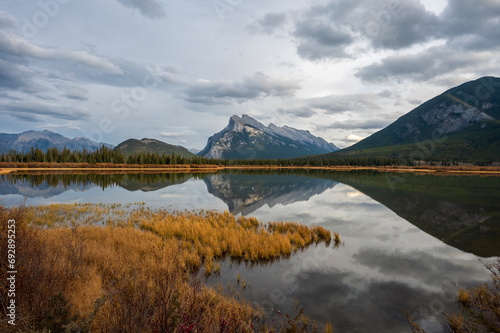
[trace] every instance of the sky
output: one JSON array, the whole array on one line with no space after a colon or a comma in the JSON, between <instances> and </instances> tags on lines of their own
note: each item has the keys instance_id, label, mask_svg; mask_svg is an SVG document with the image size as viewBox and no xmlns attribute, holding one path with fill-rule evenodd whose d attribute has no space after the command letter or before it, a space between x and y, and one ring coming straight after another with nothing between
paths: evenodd
<instances>
[{"instance_id":1,"label":"sky","mask_svg":"<svg viewBox=\"0 0 500 333\"><path fill-rule=\"evenodd\" d=\"M306 130L342 148L351 145L383 128L427 100L459 84L485 76L500 76L500 0L272 0L84 0L2 0L0 7L0 133L11 133L47 129L71 137L87 137L95 141L117 144L129 138L153 138L184 147L202 149L210 136L224 128L232 115L246 114L265 124L285 125Z\"/></svg>"}]
</instances>

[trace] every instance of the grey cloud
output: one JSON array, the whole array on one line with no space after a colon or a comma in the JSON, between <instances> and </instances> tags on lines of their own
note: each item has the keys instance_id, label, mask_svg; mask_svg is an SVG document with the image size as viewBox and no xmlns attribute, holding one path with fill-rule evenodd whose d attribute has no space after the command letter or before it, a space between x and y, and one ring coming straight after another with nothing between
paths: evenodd
<instances>
[{"instance_id":1,"label":"grey cloud","mask_svg":"<svg viewBox=\"0 0 500 333\"><path fill-rule=\"evenodd\" d=\"M355 75L363 81L370 83L378 83L394 79L401 80L408 79L418 81L424 81L437 76L448 73L459 68L462 68L476 64L481 64L483 60L482 55L471 53L466 54L462 53L457 53L445 46L439 46L431 48L420 54L398 54L387 57L378 62L360 69Z\"/></svg>"},{"instance_id":2,"label":"grey cloud","mask_svg":"<svg viewBox=\"0 0 500 333\"><path fill-rule=\"evenodd\" d=\"M389 49L398 50L412 45L430 40L438 30L439 22L434 13L427 11L420 1L411 1L397 2L388 0L375 3L369 0L342 1L334 0L325 5L312 7L296 24L296 29L293 34L298 40L297 51L300 56L309 60L328 59L356 56L356 54L349 54L347 48L361 38L368 40L374 49Z\"/></svg>"},{"instance_id":3,"label":"grey cloud","mask_svg":"<svg viewBox=\"0 0 500 333\"><path fill-rule=\"evenodd\" d=\"M427 26L434 28L426 34L433 39L445 39L445 45L436 46L418 54L400 54L387 57L378 62L359 70L356 76L369 83L378 83L396 79L397 80L425 81L449 74L459 71L463 72L471 69L478 74L482 73L486 74L500 70L500 66L491 63L492 52L500 47L500 5L499 1L486 0L480 1L450 0L441 15L437 17L438 21L437 26L434 21Z\"/></svg>"},{"instance_id":4,"label":"grey cloud","mask_svg":"<svg viewBox=\"0 0 500 333\"><path fill-rule=\"evenodd\" d=\"M278 29L284 26L285 22L286 24L287 17L286 13L268 13L254 24L247 27L250 32L259 32L264 33L270 35L274 33Z\"/></svg>"},{"instance_id":5,"label":"grey cloud","mask_svg":"<svg viewBox=\"0 0 500 333\"><path fill-rule=\"evenodd\" d=\"M97 56L85 51L75 51L60 49L48 49L34 45L12 34L7 34L0 31L0 56L12 62L11 66L17 66L16 63L22 63L33 68L41 67L50 72L44 74L45 78L51 77L64 81L72 81L76 80L121 87L127 87L144 86L158 88L163 87L167 84L179 84L177 77L179 71L169 66L152 66L118 58L110 59Z\"/></svg>"},{"instance_id":6,"label":"grey cloud","mask_svg":"<svg viewBox=\"0 0 500 333\"><path fill-rule=\"evenodd\" d=\"M319 60L325 58L343 58L348 56L344 49L347 46L353 42L353 37L349 34L339 30L335 27L322 23L318 23L309 21L305 21L297 24L294 35L299 41L297 48L297 53L303 58L311 60Z\"/></svg>"},{"instance_id":7,"label":"grey cloud","mask_svg":"<svg viewBox=\"0 0 500 333\"><path fill-rule=\"evenodd\" d=\"M409 103L413 105L419 105L423 103L421 100L415 99L409 99L408 102Z\"/></svg>"},{"instance_id":8,"label":"grey cloud","mask_svg":"<svg viewBox=\"0 0 500 333\"><path fill-rule=\"evenodd\" d=\"M362 120L340 121L336 121L328 125L316 125L316 129L320 130L331 129L353 130L355 129L370 130L383 128L387 126L390 122L390 120L382 119L369 119L367 120Z\"/></svg>"},{"instance_id":9,"label":"grey cloud","mask_svg":"<svg viewBox=\"0 0 500 333\"><path fill-rule=\"evenodd\" d=\"M173 67L153 66L123 59L113 59L113 63L117 65L121 69L123 73L118 75L114 74L92 73L82 68L73 68L72 70L68 68L68 71L72 71L78 78L84 81L119 87L132 87L161 88L170 84L175 85L184 84L177 78L178 71ZM60 69L61 65L59 68L54 68L54 70Z\"/></svg>"},{"instance_id":10,"label":"grey cloud","mask_svg":"<svg viewBox=\"0 0 500 333\"><path fill-rule=\"evenodd\" d=\"M83 100L88 100L88 90L84 88L80 87L70 87L67 91L63 96L70 99L78 100L85 101Z\"/></svg>"},{"instance_id":11,"label":"grey cloud","mask_svg":"<svg viewBox=\"0 0 500 333\"><path fill-rule=\"evenodd\" d=\"M5 12L1 11L0 12L0 29L13 29L15 28L17 23L17 19L13 16Z\"/></svg>"},{"instance_id":12,"label":"grey cloud","mask_svg":"<svg viewBox=\"0 0 500 333\"><path fill-rule=\"evenodd\" d=\"M440 22L434 13L426 10L424 5L419 1L385 1L374 5L372 1L365 1L367 8L370 8L364 22L358 21L358 31L364 34L371 42L372 46L378 49L388 49L397 50L430 40L439 32L439 28Z\"/></svg>"},{"instance_id":13,"label":"grey cloud","mask_svg":"<svg viewBox=\"0 0 500 333\"><path fill-rule=\"evenodd\" d=\"M68 61L72 63L80 64L108 74L121 74L122 72L120 68L112 63L108 60L89 53L86 51L75 51L63 49L57 49L45 48L32 44L25 40L13 34L9 34L0 32L0 46L1 52L16 56L32 58L41 60L58 61Z\"/></svg>"},{"instance_id":14,"label":"grey cloud","mask_svg":"<svg viewBox=\"0 0 500 333\"><path fill-rule=\"evenodd\" d=\"M35 98L39 99L47 101L56 101L58 100L54 97L43 94L36 94L32 96L37 97Z\"/></svg>"},{"instance_id":15,"label":"grey cloud","mask_svg":"<svg viewBox=\"0 0 500 333\"><path fill-rule=\"evenodd\" d=\"M387 90L381 91L383 92L378 93L378 96L385 98L401 98L401 95L398 93L393 91Z\"/></svg>"},{"instance_id":16,"label":"grey cloud","mask_svg":"<svg viewBox=\"0 0 500 333\"><path fill-rule=\"evenodd\" d=\"M133 8L139 11L143 15L149 18L153 19L165 17L165 13L164 8L161 2L154 0L116 0L120 3L130 8Z\"/></svg>"},{"instance_id":17,"label":"grey cloud","mask_svg":"<svg viewBox=\"0 0 500 333\"><path fill-rule=\"evenodd\" d=\"M309 107L305 106L301 107L295 108L280 108L276 111L282 114L292 115L301 118L310 118L315 115L318 114Z\"/></svg>"},{"instance_id":18,"label":"grey cloud","mask_svg":"<svg viewBox=\"0 0 500 333\"><path fill-rule=\"evenodd\" d=\"M223 81L199 81L189 87L185 90L187 102L198 103L207 105L228 104L235 102L242 103L252 99L260 98L268 96L275 96L280 97L289 96L293 96L300 86L297 82L289 80L283 80L270 77L262 73L256 73L254 76L245 78L241 82Z\"/></svg>"},{"instance_id":19,"label":"grey cloud","mask_svg":"<svg viewBox=\"0 0 500 333\"><path fill-rule=\"evenodd\" d=\"M32 79L33 75L32 71L24 66L11 63L0 59L0 91L5 90L17 90L31 93L35 92L39 90L37 86Z\"/></svg>"},{"instance_id":20,"label":"grey cloud","mask_svg":"<svg viewBox=\"0 0 500 333\"><path fill-rule=\"evenodd\" d=\"M327 4L313 7L295 22L296 29L293 34L297 39L297 51L300 56L308 60L329 59L348 57L356 57L355 50L348 48L358 41L368 41L372 48L378 50L400 50L429 41L443 40L449 45L450 49L471 51L476 50L489 50L500 47L500 2L493 0L472 1L466 0L449 0L447 6L439 16L432 12L427 10L420 0L404 1L396 1L386 0L382 1L358 0L348 1L332 0Z\"/></svg>"},{"instance_id":21,"label":"grey cloud","mask_svg":"<svg viewBox=\"0 0 500 333\"><path fill-rule=\"evenodd\" d=\"M6 116L10 116L25 121L35 122L44 121L40 116L48 116L53 118L69 120L86 120L89 118L89 114L84 110L71 107L52 104L39 102L25 101L20 102L0 103L0 113Z\"/></svg>"},{"instance_id":22,"label":"grey cloud","mask_svg":"<svg viewBox=\"0 0 500 333\"><path fill-rule=\"evenodd\" d=\"M464 0L450 0L447 6L441 15L442 27L444 34L450 38L449 42L456 47L468 50L472 49L489 50L500 46L500 20L497 19L500 17L500 3L495 0L469 1Z\"/></svg>"},{"instance_id":23,"label":"grey cloud","mask_svg":"<svg viewBox=\"0 0 500 333\"><path fill-rule=\"evenodd\" d=\"M379 109L381 108L373 101L378 97L374 94L353 94L351 95L341 95L343 96L331 95L322 97L314 98L308 100L308 105L314 108L323 110L330 114L340 113L348 111L357 111Z\"/></svg>"}]
</instances>

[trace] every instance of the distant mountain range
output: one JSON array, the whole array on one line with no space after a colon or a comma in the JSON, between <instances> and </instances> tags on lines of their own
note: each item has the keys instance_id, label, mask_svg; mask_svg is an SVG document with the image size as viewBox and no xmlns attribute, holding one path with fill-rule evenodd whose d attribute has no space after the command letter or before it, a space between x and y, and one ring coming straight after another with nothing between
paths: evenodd
<instances>
[{"instance_id":1,"label":"distant mountain range","mask_svg":"<svg viewBox=\"0 0 500 333\"><path fill-rule=\"evenodd\" d=\"M308 131L300 130L286 126L280 127L273 124L266 126L254 119L246 115L240 117L235 115L230 118L229 123L225 128L208 139L207 145L198 155L209 158L234 159L262 159L291 158L310 155L330 153L339 149L335 145L313 135Z\"/></svg>"},{"instance_id":2,"label":"distant mountain range","mask_svg":"<svg viewBox=\"0 0 500 333\"><path fill-rule=\"evenodd\" d=\"M104 143L99 143L83 137L77 137L73 139L70 139L59 134L47 130L39 131L30 130L19 134L10 134L0 133L0 153L6 153L11 150L15 150L19 152L29 152L33 146L33 148L37 148L45 152L50 148L62 149L65 147L71 150L82 150L95 151L103 145L109 148L113 148L113 145Z\"/></svg>"},{"instance_id":3,"label":"distant mountain range","mask_svg":"<svg viewBox=\"0 0 500 333\"><path fill-rule=\"evenodd\" d=\"M185 148L181 146L170 145L170 144L157 140L145 138L140 140L134 139L129 139L119 144L115 149L120 151L128 155L141 152L145 152L169 155L173 153L178 156L189 158L196 156Z\"/></svg>"},{"instance_id":4,"label":"distant mountain range","mask_svg":"<svg viewBox=\"0 0 500 333\"><path fill-rule=\"evenodd\" d=\"M405 158L442 160L449 159L456 159L460 161L500 161L500 78L490 77L484 77L477 80L468 82L447 91L416 108L385 128L352 146L336 152L333 156L347 155L352 156Z\"/></svg>"},{"instance_id":5,"label":"distant mountain range","mask_svg":"<svg viewBox=\"0 0 500 333\"><path fill-rule=\"evenodd\" d=\"M188 148L188 151L192 153L197 155L201 150L201 149L192 148Z\"/></svg>"}]
</instances>

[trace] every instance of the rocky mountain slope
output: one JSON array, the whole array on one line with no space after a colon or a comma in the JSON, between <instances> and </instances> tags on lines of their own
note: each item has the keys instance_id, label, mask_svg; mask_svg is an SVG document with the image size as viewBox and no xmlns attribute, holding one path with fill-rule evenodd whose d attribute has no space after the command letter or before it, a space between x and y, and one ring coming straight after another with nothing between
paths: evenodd
<instances>
[{"instance_id":1,"label":"rocky mountain slope","mask_svg":"<svg viewBox=\"0 0 500 333\"><path fill-rule=\"evenodd\" d=\"M28 152L34 147L46 152L48 148L53 148L62 149L65 147L71 150L80 150L84 149L90 151L95 151L103 145L109 148L113 147L112 145L104 143L99 143L83 137L77 137L73 139L70 139L59 134L47 130L39 131L30 130L19 134L12 134L0 133L0 153L6 153L13 149L20 152Z\"/></svg>"},{"instance_id":2,"label":"rocky mountain slope","mask_svg":"<svg viewBox=\"0 0 500 333\"><path fill-rule=\"evenodd\" d=\"M266 126L254 119L246 115L240 117L235 115L230 118L229 123L225 128L208 139L207 145L198 155L210 158L237 159L258 159L291 158L309 155L323 154L339 150L335 145L313 135L308 131L300 130L286 126L280 127L273 124Z\"/></svg>"},{"instance_id":3,"label":"rocky mountain slope","mask_svg":"<svg viewBox=\"0 0 500 333\"><path fill-rule=\"evenodd\" d=\"M387 127L352 146L337 152L335 155L378 156L424 159L454 159L462 161L484 160L489 161L500 161L500 78L490 77L484 77L477 80L468 82L449 90L425 103L403 116Z\"/></svg>"}]
</instances>

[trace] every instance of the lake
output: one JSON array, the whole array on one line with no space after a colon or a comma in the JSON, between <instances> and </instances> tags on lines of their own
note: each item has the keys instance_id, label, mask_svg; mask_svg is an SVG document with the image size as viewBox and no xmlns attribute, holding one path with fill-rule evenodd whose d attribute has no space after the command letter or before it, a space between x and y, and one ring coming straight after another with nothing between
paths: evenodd
<instances>
[{"instance_id":1,"label":"lake","mask_svg":"<svg viewBox=\"0 0 500 333\"><path fill-rule=\"evenodd\" d=\"M220 276L210 277L207 283L236 291L239 297L259 305L269 314L294 311L295 303L312 319L333 322L338 332L410 332L403 310L411 310L414 319L428 332L447 332L442 312L456 312L455 298L460 287L470 287L489 281L489 275L483 264L493 262L500 256L500 178L475 176L437 176L406 173L394 174L369 171L334 172L317 171L226 171L215 173L125 173L38 174L30 173L1 175L0 198L5 205L14 205L26 200L31 205L58 203L131 203L144 202L150 207L176 210L211 209L256 217L262 221L294 221L309 225L318 225L340 233L343 244L339 247L320 245L298 252L287 259L265 264L251 265L224 260ZM243 278L248 287L242 289ZM241 280L239 284L236 277L239 273Z\"/></svg>"}]
</instances>

